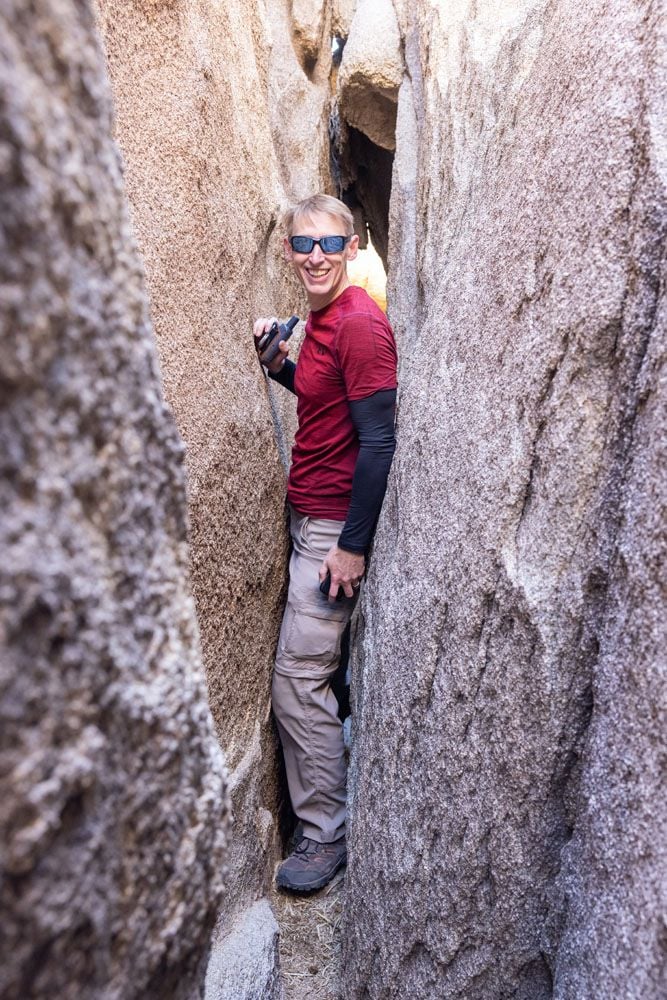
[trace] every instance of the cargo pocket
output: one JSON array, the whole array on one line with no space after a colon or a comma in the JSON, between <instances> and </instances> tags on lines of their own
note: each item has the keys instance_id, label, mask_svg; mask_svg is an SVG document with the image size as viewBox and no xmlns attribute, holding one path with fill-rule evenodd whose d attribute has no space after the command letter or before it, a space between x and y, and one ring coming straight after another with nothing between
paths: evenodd
<instances>
[{"instance_id":1,"label":"cargo pocket","mask_svg":"<svg viewBox=\"0 0 667 1000\"><path fill-rule=\"evenodd\" d=\"M288 603L285 611L278 648L276 667L280 670L281 666L291 671L300 664L325 670L336 664L340 654L341 638L349 616L347 609L338 607L333 608L310 605L302 605L296 608Z\"/></svg>"}]
</instances>

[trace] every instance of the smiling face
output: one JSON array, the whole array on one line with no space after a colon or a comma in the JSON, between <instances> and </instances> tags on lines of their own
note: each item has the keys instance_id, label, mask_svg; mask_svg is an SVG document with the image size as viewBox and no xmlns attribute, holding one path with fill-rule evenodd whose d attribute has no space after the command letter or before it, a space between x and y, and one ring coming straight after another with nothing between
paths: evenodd
<instances>
[{"instance_id":1,"label":"smiling face","mask_svg":"<svg viewBox=\"0 0 667 1000\"><path fill-rule=\"evenodd\" d=\"M297 276L305 288L311 309L316 310L322 309L340 295L349 285L347 274L347 261L356 258L359 238L353 234L342 252L334 254L324 254L319 244L315 244L310 254L298 253L292 250L288 239L284 240L285 257L290 261ZM348 236L344 219L320 211L295 218L292 235L308 236L318 239L324 236L337 235Z\"/></svg>"}]
</instances>

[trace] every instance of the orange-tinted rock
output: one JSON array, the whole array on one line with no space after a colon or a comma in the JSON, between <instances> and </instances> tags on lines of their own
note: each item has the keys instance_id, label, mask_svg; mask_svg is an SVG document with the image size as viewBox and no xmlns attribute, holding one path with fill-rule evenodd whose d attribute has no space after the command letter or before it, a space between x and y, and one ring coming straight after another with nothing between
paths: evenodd
<instances>
[{"instance_id":1,"label":"orange-tinted rock","mask_svg":"<svg viewBox=\"0 0 667 1000\"><path fill-rule=\"evenodd\" d=\"M279 214L289 203L320 188L328 165L328 50L308 76L302 67L307 57L294 51L291 22L281 4L265 7L243 0L177 2L156 12L125 0L100 0L100 25L105 41L116 110L116 133L123 155L132 213L145 266L166 393L186 444L192 536L193 581L211 705L228 763L235 825L229 856L230 876L220 918L220 938L268 888L286 829L280 830L277 745L270 713L270 681L286 577L285 468L294 420L294 398L264 378L255 354L250 330L256 316L306 314L304 300L283 259ZM269 937L265 954L275 953Z\"/></svg>"}]
</instances>

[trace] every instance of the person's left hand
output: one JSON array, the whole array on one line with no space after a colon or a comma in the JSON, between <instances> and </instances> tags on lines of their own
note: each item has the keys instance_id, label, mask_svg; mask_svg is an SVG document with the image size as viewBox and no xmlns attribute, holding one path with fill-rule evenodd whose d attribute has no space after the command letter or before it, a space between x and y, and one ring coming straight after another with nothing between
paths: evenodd
<instances>
[{"instance_id":1,"label":"person's left hand","mask_svg":"<svg viewBox=\"0 0 667 1000\"><path fill-rule=\"evenodd\" d=\"M334 544L324 559L319 571L320 582L324 581L328 571L331 575L331 584L329 592L329 600L335 599L338 593L339 587L343 588L345 595L349 598L353 597L355 592L358 588L365 569L365 555L345 551Z\"/></svg>"}]
</instances>

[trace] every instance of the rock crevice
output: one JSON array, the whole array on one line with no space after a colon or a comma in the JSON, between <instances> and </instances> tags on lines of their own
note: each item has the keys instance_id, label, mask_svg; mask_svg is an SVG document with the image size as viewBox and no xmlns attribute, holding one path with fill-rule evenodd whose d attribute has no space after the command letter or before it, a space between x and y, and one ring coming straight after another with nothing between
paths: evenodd
<instances>
[{"instance_id":1,"label":"rock crevice","mask_svg":"<svg viewBox=\"0 0 667 1000\"><path fill-rule=\"evenodd\" d=\"M111 102L88 4L45 0L33 10L12 0L0 17L0 102L6 182L1 197L0 317L7 330L0 353L3 524L0 581L2 898L9 949L0 974L2 996L231 998L282 997L277 926L268 898L273 866L290 831L270 714L270 676L285 584L284 461L295 422L293 403L266 383L249 336L256 315L306 313L305 300L281 260L280 211L315 190L338 191L389 267L389 310L401 351L398 445L360 609L353 663L354 723L342 989L345 997L560 998L603 996L656 1000L664 994L665 814L667 414L665 386L665 31L657 4L524 0L518 3L285 0L267 7L249 0L98 3L132 219L151 297L155 340L111 130ZM331 58L331 37L345 40L339 65ZM297 978L298 949L289 953L290 991ZM310 924L302 908L291 915L300 932ZM202 969L217 920L206 984ZM339 959L330 940L327 974Z\"/></svg>"}]
</instances>

